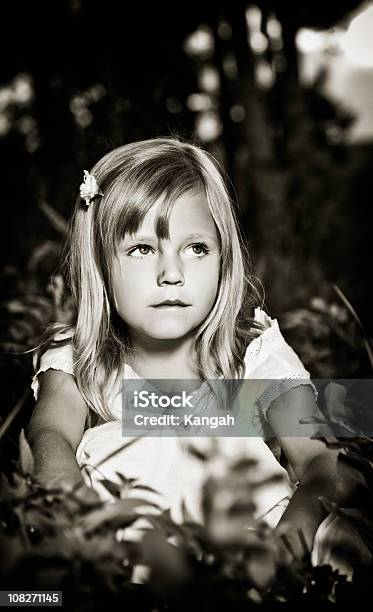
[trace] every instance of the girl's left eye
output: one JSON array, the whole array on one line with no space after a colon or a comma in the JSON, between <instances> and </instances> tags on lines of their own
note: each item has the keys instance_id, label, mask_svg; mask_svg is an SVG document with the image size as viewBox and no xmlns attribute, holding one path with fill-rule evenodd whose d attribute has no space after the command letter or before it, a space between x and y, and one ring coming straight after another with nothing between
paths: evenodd
<instances>
[{"instance_id":1,"label":"girl's left eye","mask_svg":"<svg viewBox=\"0 0 373 612\"><path fill-rule=\"evenodd\" d=\"M196 243L194 244L189 246L186 250L187 252L189 249L193 249L193 251L192 255L199 257L201 257L205 255L210 251L205 243Z\"/></svg>"}]
</instances>

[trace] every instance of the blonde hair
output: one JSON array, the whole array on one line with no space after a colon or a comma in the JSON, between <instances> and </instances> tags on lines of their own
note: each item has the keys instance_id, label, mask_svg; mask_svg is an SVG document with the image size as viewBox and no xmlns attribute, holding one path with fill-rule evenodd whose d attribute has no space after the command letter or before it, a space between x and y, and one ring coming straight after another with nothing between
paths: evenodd
<instances>
[{"instance_id":1,"label":"blonde hair","mask_svg":"<svg viewBox=\"0 0 373 612\"><path fill-rule=\"evenodd\" d=\"M216 300L208 316L196 330L195 345L198 371L203 379L226 378L241 378L244 374L244 355L248 344L262 327L251 318L252 307L260 301L260 295L253 282L249 256L238 225L235 207L229 196L222 173L213 157L196 145L173 138L157 138L124 145L106 154L91 170L103 195L86 207L79 196L70 224L64 264L64 268L73 308L73 335L71 340L74 354L74 372L78 386L89 406L104 420L112 420L108 402L110 390L122 377L124 364L133 350L126 332L125 324L116 311L111 279L111 263L117 252L118 244L126 232L136 232L143 219L155 201L161 198L162 202L156 222L157 238L169 238L168 222L173 202L189 190L204 192L211 214L216 225L221 250L219 288ZM55 324L50 329L42 346L55 346L56 342L50 342L56 331L67 331L67 325Z\"/></svg>"}]
</instances>

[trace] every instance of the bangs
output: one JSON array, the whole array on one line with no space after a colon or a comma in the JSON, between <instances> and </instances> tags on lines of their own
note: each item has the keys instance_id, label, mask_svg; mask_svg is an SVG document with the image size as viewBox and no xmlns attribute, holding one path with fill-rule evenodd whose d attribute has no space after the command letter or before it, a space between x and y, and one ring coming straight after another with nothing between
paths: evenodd
<instances>
[{"instance_id":1,"label":"bangs","mask_svg":"<svg viewBox=\"0 0 373 612\"><path fill-rule=\"evenodd\" d=\"M195 192L202 191L205 195L205 189L201 177L197 173L185 172L185 166L183 176L165 174L164 181L152 180L149 185L139 184L137 189L126 190L127 194L122 192L118 198L115 213L113 210L112 227L113 232L108 234L114 237L113 248L115 252L126 234L133 234L137 232L147 214L156 202L159 205L154 224L154 230L158 239L169 239L169 221L172 208L176 200L189 191Z\"/></svg>"},{"instance_id":2,"label":"bangs","mask_svg":"<svg viewBox=\"0 0 373 612\"><path fill-rule=\"evenodd\" d=\"M133 198L125 202L122 209L119 213L115 230L115 242L116 246L122 241L126 234L133 234L138 231L145 217L155 203L159 203L154 226L155 233L158 239L169 239L169 219L173 203L182 193L177 195L173 193L156 193L140 198Z\"/></svg>"}]
</instances>

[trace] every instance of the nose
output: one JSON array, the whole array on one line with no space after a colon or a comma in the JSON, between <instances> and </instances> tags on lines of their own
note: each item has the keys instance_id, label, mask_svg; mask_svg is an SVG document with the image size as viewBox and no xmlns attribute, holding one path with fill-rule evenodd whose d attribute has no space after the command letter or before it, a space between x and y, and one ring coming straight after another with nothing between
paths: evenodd
<instances>
[{"instance_id":1,"label":"nose","mask_svg":"<svg viewBox=\"0 0 373 612\"><path fill-rule=\"evenodd\" d=\"M165 255L160 256L158 269L157 274L157 284L160 286L171 284L170 285L184 286L184 275L182 263L177 256L171 254Z\"/></svg>"}]
</instances>

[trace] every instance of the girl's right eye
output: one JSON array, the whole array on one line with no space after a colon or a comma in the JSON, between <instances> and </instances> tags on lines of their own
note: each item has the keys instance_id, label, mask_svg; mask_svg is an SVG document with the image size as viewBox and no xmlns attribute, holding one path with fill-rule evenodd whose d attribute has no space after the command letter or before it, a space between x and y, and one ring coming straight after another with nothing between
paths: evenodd
<instances>
[{"instance_id":1,"label":"girl's right eye","mask_svg":"<svg viewBox=\"0 0 373 612\"><path fill-rule=\"evenodd\" d=\"M139 244L128 252L128 255L135 258L142 258L147 256L152 251L151 247L145 244ZM135 253L138 251L138 254Z\"/></svg>"}]
</instances>

